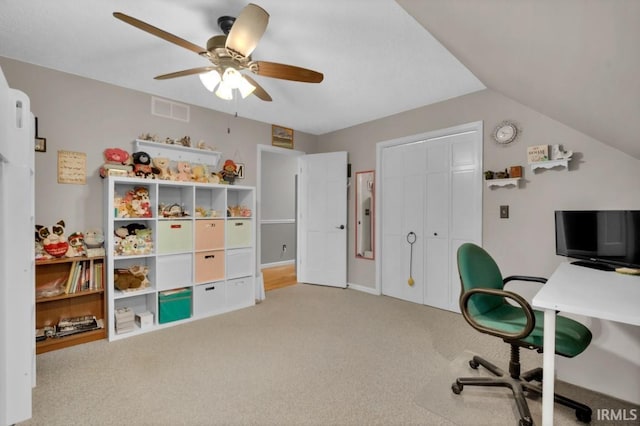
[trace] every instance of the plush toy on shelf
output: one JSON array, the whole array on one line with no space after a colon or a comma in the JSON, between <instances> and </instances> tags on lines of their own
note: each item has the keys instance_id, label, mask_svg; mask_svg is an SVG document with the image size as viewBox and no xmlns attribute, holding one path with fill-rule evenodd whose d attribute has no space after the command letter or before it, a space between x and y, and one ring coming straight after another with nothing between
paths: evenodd
<instances>
[{"instance_id":1,"label":"plush toy on shelf","mask_svg":"<svg viewBox=\"0 0 640 426\"><path fill-rule=\"evenodd\" d=\"M192 171L192 181L197 182L203 183L207 183L208 182L207 171L205 166L203 165L193 165L191 169Z\"/></svg>"},{"instance_id":2,"label":"plush toy on shelf","mask_svg":"<svg viewBox=\"0 0 640 426\"><path fill-rule=\"evenodd\" d=\"M70 234L68 238L68 242L70 246L71 250L69 252L68 256L71 257L83 256L87 254L86 253L84 242L84 234L80 232L75 232Z\"/></svg>"},{"instance_id":3,"label":"plush toy on shelf","mask_svg":"<svg viewBox=\"0 0 640 426\"><path fill-rule=\"evenodd\" d=\"M192 172L190 163L185 161L180 161L178 162L177 163L177 167L176 180L179 181L184 181L186 182L191 180Z\"/></svg>"},{"instance_id":4,"label":"plush toy on shelf","mask_svg":"<svg viewBox=\"0 0 640 426\"><path fill-rule=\"evenodd\" d=\"M106 162L100 167L99 173L102 178L113 175L118 176L127 176L132 169L130 162L129 164L130 156L128 152L119 148L106 148L103 153Z\"/></svg>"},{"instance_id":5,"label":"plush toy on shelf","mask_svg":"<svg viewBox=\"0 0 640 426\"><path fill-rule=\"evenodd\" d=\"M133 166L132 174L137 177L149 178L154 179L156 174L160 173L159 169L151 164L151 158L148 153L143 151L139 151L132 154Z\"/></svg>"},{"instance_id":6,"label":"plush toy on shelf","mask_svg":"<svg viewBox=\"0 0 640 426\"><path fill-rule=\"evenodd\" d=\"M233 160L229 159L226 160L220 173L223 181L226 183L233 184L237 175L237 165Z\"/></svg>"},{"instance_id":7,"label":"plush toy on shelf","mask_svg":"<svg viewBox=\"0 0 640 426\"><path fill-rule=\"evenodd\" d=\"M167 180L171 180L170 165L170 159L166 157L156 157L152 159L153 166L159 171L156 174L159 179Z\"/></svg>"},{"instance_id":8,"label":"plush toy on shelf","mask_svg":"<svg viewBox=\"0 0 640 426\"><path fill-rule=\"evenodd\" d=\"M36 232L35 236L37 242L41 243L46 254L52 257L61 257L67 255L67 253L72 254L72 250L64 234L65 230L65 222L62 219L50 228L40 225L35 225Z\"/></svg>"}]
</instances>

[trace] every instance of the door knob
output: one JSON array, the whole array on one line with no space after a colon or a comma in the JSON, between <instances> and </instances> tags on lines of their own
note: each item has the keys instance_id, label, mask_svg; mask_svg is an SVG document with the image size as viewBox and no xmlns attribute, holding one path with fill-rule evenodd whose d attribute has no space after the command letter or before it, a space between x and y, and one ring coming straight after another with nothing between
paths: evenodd
<instances>
[{"instance_id":1,"label":"door knob","mask_svg":"<svg viewBox=\"0 0 640 426\"><path fill-rule=\"evenodd\" d=\"M339 229L343 229L346 227L343 225L341 225L335 228Z\"/></svg>"}]
</instances>

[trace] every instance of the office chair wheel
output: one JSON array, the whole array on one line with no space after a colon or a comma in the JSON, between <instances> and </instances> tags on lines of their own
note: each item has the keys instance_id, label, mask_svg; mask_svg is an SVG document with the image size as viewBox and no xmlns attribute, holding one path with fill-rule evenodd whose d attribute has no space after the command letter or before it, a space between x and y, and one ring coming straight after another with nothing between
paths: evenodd
<instances>
[{"instance_id":1,"label":"office chair wheel","mask_svg":"<svg viewBox=\"0 0 640 426\"><path fill-rule=\"evenodd\" d=\"M577 409L575 413L576 414L576 418L581 422L586 423L590 423L591 421L592 413L591 409L585 410L581 409Z\"/></svg>"},{"instance_id":2,"label":"office chair wheel","mask_svg":"<svg viewBox=\"0 0 640 426\"><path fill-rule=\"evenodd\" d=\"M453 392L453 393L457 395L461 393L463 389L463 385L457 382L456 382L452 384L451 388Z\"/></svg>"},{"instance_id":3,"label":"office chair wheel","mask_svg":"<svg viewBox=\"0 0 640 426\"><path fill-rule=\"evenodd\" d=\"M525 417L527 418L521 418L519 421L519 426L532 426L533 424L533 422L531 418L529 417Z\"/></svg>"},{"instance_id":4,"label":"office chair wheel","mask_svg":"<svg viewBox=\"0 0 640 426\"><path fill-rule=\"evenodd\" d=\"M478 369L479 365L479 363L472 359L472 360L469 361L469 366L473 369Z\"/></svg>"}]
</instances>

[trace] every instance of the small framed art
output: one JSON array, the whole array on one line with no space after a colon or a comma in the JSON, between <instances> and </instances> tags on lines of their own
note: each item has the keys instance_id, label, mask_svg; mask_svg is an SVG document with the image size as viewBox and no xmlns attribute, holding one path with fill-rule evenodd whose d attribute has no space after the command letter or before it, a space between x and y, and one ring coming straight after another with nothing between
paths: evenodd
<instances>
[{"instance_id":1,"label":"small framed art","mask_svg":"<svg viewBox=\"0 0 640 426\"><path fill-rule=\"evenodd\" d=\"M276 125L272 125L272 145L275 146L284 148L293 149L294 143L294 133L293 129L287 128L280 126Z\"/></svg>"}]
</instances>

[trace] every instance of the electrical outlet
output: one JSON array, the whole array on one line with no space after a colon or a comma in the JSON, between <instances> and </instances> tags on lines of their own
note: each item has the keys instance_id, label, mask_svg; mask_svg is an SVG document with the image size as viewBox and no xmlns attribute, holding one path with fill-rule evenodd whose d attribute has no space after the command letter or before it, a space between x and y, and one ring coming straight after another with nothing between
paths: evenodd
<instances>
[{"instance_id":1,"label":"electrical outlet","mask_svg":"<svg viewBox=\"0 0 640 426\"><path fill-rule=\"evenodd\" d=\"M504 205L500 206L500 218L509 218L509 206L507 205Z\"/></svg>"}]
</instances>

